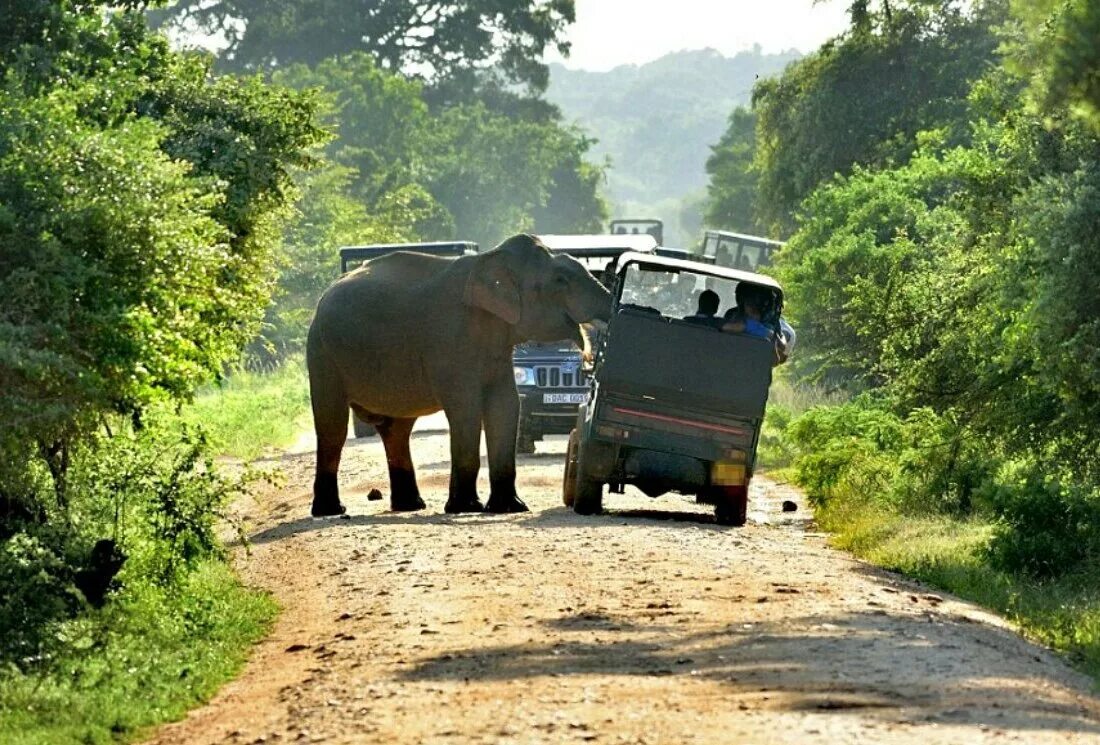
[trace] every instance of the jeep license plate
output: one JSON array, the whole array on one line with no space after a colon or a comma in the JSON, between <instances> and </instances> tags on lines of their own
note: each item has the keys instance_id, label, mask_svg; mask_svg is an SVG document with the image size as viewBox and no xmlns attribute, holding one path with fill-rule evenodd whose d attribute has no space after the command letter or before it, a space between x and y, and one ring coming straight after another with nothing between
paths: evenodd
<instances>
[{"instance_id":1,"label":"jeep license plate","mask_svg":"<svg viewBox=\"0 0 1100 745\"><path fill-rule=\"evenodd\" d=\"M587 393L544 393L543 398L543 403L548 404L582 404L585 402Z\"/></svg>"}]
</instances>

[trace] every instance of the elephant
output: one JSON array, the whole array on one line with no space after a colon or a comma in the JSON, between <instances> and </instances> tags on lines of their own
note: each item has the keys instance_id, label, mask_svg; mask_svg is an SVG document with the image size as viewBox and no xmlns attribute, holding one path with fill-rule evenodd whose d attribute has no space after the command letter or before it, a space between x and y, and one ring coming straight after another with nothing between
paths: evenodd
<instances>
[{"instance_id":1,"label":"elephant","mask_svg":"<svg viewBox=\"0 0 1100 745\"><path fill-rule=\"evenodd\" d=\"M317 447L312 516L323 517L345 514L339 495L337 475L347 432L349 407L364 420L376 425L386 452L393 511L423 510L410 451L410 435L416 418L443 410L449 422L451 466L446 512L522 512L528 509L516 492L515 450L519 405L512 360L513 346L520 342L573 339L585 348L580 324L610 320L611 295L574 257L554 254L534 236L520 233L487 252L453 259L401 251L371 260L333 283L320 298L307 337L307 365ZM483 425L488 453L490 496L483 507L475 483L480 469L479 448Z\"/></svg>"}]
</instances>

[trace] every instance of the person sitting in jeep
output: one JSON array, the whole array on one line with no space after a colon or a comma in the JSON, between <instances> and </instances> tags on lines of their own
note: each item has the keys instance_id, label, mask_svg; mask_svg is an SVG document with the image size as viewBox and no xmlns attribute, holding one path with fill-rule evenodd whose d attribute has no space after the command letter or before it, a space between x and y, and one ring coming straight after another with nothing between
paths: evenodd
<instances>
[{"instance_id":1,"label":"person sitting in jeep","mask_svg":"<svg viewBox=\"0 0 1100 745\"><path fill-rule=\"evenodd\" d=\"M774 332L765 325L763 321L764 308L767 303L766 291L743 282L735 287L736 307L732 308L725 313L722 331L746 334L765 339L770 339L774 338Z\"/></svg>"},{"instance_id":2,"label":"person sitting in jeep","mask_svg":"<svg viewBox=\"0 0 1100 745\"><path fill-rule=\"evenodd\" d=\"M708 289L700 293L696 313L686 316L684 320L693 323L710 326L714 328L721 328L725 322L722 318L718 317L717 313L720 303L720 297L715 291Z\"/></svg>"},{"instance_id":3,"label":"person sitting in jeep","mask_svg":"<svg viewBox=\"0 0 1100 745\"><path fill-rule=\"evenodd\" d=\"M775 342L775 365L782 364L788 359L795 337L794 329L780 317L779 324L780 331L778 335L764 323L763 318L770 299L766 290L746 283L739 283L735 289L735 294L737 305L726 312L721 330L726 332L741 333Z\"/></svg>"}]
</instances>

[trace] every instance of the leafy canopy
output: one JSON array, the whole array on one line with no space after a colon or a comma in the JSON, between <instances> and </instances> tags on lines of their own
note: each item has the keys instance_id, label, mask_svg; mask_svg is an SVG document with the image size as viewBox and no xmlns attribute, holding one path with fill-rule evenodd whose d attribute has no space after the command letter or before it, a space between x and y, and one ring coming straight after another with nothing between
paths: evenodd
<instances>
[{"instance_id":1,"label":"leafy canopy","mask_svg":"<svg viewBox=\"0 0 1100 745\"><path fill-rule=\"evenodd\" d=\"M780 77L761 81L753 90L753 106L757 119L755 159L758 176L760 217L765 224L778 226L776 233L787 234L794 225L792 215L800 203L821 183L837 173L847 174L855 164L877 167L903 162L915 151L917 132L965 123L966 96L972 83L992 65L998 41L991 27L1004 15L998 1L978 3L969 8L954 0L935 2L885 2L881 11L873 12L866 3L854 4L852 29L791 66ZM963 141L966 125L948 132L953 141Z\"/></svg>"},{"instance_id":2,"label":"leafy canopy","mask_svg":"<svg viewBox=\"0 0 1100 745\"><path fill-rule=\"evenodd\" d=\"M196 28L210 34L223 34L227 45L222 59L234 70L267 70L299 62L312 66L328 58L365 50L385 69L419 75L429 80L445 79L467 70L497 67L507 80L541 91L547 84L547 70L540 60L549 46L567 53L569 44L561 38L566 27L575 20L574 0L309 0L180 0L165 11L167 21L179 29Z\"/></svg>"}]
</instances>

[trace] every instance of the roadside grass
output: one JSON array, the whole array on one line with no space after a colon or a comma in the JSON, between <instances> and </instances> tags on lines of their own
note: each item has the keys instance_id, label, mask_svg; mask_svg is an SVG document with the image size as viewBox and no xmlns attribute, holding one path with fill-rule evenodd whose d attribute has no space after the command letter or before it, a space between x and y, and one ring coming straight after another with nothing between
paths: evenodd
<instances>
[{"instance_id":1,"label":"roadside grass","mask_svg":"<svg viewBox=\"0 0 1100 745\"><path fill-rule=\"evenodd\" d=\"M789 469L797 454L784 435L787 427L796 417L815 407L836 405L846 400L842 394L833 393L815 385L797 385L788 379L783 370L779 369L769 391L769 397L757 452L757 469L766 471L774 477L790 481L792 475Z\"/></svg>"},{"instance_id":2,"label":"roadside grass","mask_svg":"<svg viewBox=\"0 0 1100 745\"><path fill-rule=\"evenodd\" d=\"M65 659L58 660L47 676L6 671L0 691L0 741L8 745L42 745L118 743L136 740L155 724L181 718L188 709L205 700L240 670L253 644L268 631L277 607L267 595L245 588L224 563L210 559L192 573L182 587L170 593L144 586L125 592L105 608L67 623L58 633L74 634L82 640Z\"/></svg>"},{"instance_id":3,"label":"roadside grass","mask_svg":"<svg viewBox=\"0 0 1100 745\"><path fill-rule=\"evenodd\" d=\"M118 743L139 740L158 724L179 719L239 673L254 644L265 636L278 610L270 596L244 586L216 549L176 580L163 585L139 572L123 582L123 587L99 610L88 608L45 629L56 641L48 655L22 668L0 662L0 742L4 745L52 745ZM287 446L308 424L309 395L303 359L297 358L269 374L235 371L220 385L200 390L194 401L177 414L162 411L168 430L183 424L200 425L208 438L210 453L248 460L271 448ZM182 492L168 494L184 516L199 519L190 510L210 507L194 489L219 488L204 481L202 487L160 474L148 477L179 486ZM107 516L95 534L114 536L119 527ZM143 543L141 551L172 552L180 548L166 545L153 549ZM126 491L118 503L134 506L139 498ZM175 502L190 496L199 501L184 508ZM99 519L101 510L91 508L88 519ZM115 464L118 469L139 468L128 462ZM139 518L132 514L123 522L131 526ZM81 500L94 498L81 491Z\"/></svg>"},{"instance_id":4,"label":"roadside grass","mask_svg":"<svg viewBox=\"0 0 1100 745\"><path fill-rule=\"evenodd\" d=\"M309 426L309 392L304 360L298 357L289 360L271 373L258 373L240 369L227 376L220 385L206 387L197 394L193 403L181 412L181 417L190 424L200 424L206 432L215 451L223 455L247 460L259 456L265 449L286 447L291 444L296 436Z\"/></svg>"},{"instance_id":5,"label":"roadside grass","mask_svg":"<svg viewBox=\"0 0 1100 745\"><path fill-rule=\"evenodd\" d=\"M815 511L818 524L833 535L832 544L876 565L909 576L993 610L1011 620L1028 637L1061 652L1100 684L1100 565L1094 562L1090 567L1054 580L1040 582L998 570L988 565L983 553L994 527L990 521L960 520L945 516L905 515L866 500L835 500Z\"/></svg>"}]
</instances>

